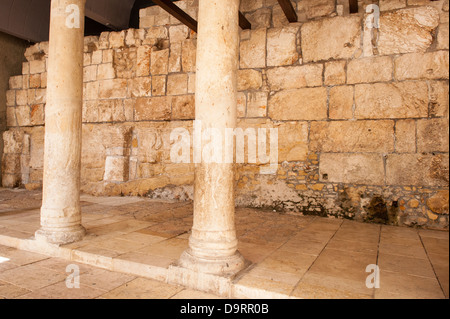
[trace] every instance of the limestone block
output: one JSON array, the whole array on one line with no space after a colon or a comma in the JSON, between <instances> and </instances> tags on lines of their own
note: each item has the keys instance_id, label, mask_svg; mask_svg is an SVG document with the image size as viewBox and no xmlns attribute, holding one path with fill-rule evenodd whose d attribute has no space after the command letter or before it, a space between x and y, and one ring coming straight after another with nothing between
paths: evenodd
<instances>
[{"instance_id":1,"label":"limestone block","mask_svg":"<svg viewBox=\"0 0 450 319\"><path fill-rule=\"evenodd\" d=\"M356 51L360 48L361 36L361 19L357 16L352 16L348 17L337 17L304 23L301 28L301 38L303 57L305 62L317 61L333 59L346 59L351 58Z\"/></svg>"},{"instance_id":2,"label":"limestone block","mask_svg":"<svg viewBox=\"0 0 450 319\"><path fill-rule=\"evenodd\" d=\"M131 93L131 97L135 98L136 97L149 97L153 94L151 94L152 86L152 79L149 77L142 77L140 78L135 78L131 80L130 79L129 89Z\"/></svg>"},{"instance_id":3,"label":"limestone block","mask_svg":"<svg viewBox=\"0 0 450 319\"><path fill-rule=\"evenodd\" d=\"M329 101L329 115L331 119L349 119L353 118L354 93L354 86L336 86L331 88L329 94L330 94Z\"/></svg>"},{"instance_id":4,"label":"limestone block","mask_svg":"<svg viewBox=\"0 0 450 319\"><path fill-rule=\"evenodd\" d=\"M429 83L430 87L430 109L429 109L431 117L441 117L448 116L449 98L449 85L448 81L432 81Z\"/></svg>"},{"instance_id":5,"label":"limestone block","mask_svg":"<svg viewBox=\"0 0 450 319\"><path fill-rule=\"evenodd\" d=\"M168 72L169 50L170 49L166 49L162 50L153 50L151 53L151 73L152 75L156 75L167 74Z\"/></svg>"},{"instance_id":6,"label":"limestone block","mask_svg":"<svg viewBox=\"0 0 450 319\"><path fill-rule=\"evenodd\" d=\"M152 95L155 96L161 96L166 94L166 76L153 76L152 79Z\"/></svg>"},{"instance_id":7,"label":"limestone block","mask_svg":"<svg viewBox=\"0 0 450 319\"><path fill-rule=\"evenodd\" d=\"M16 91L14 90L9 90L7 91L6 92L6 106L15 106L16 104Z\"/></svg>"},{"instance_id":8,"label":"limestone block","mask_svg":"<svg viewBox=\"0 0 450 319\"><path fill-rule=\"evenodd\" d=\"M121 122L125 121L125 117L123 105L123 100L103 100L98 102L98 120L101 122Z\"/></svg>"},{"instance_id":9,"label":"limestone block","mask_svg":"<svg viewBox=\"0 0 450 319\"><path fill-rule=\"evenodd\" d=\"M448 50L449 48L449 23L443 23L439 25L439 28L437 38L437 49L440 50Z\"/></svg>"},{"instance_id":10,"label":"limestone block","mask_svg":"<svg viewBox=\"0 0 450 319\"><path fill-rule=\"evenodd\" d=\"M183 72L195 72L196 70L196 52L197 44L195 39L188 39L182 42L182 68Z\"/></svg>"},{"instance_id":11,"label":"limestone block","mask_svg":"<svg viewBox=\"0 0 450 319\"><path fill-rule=\"evenodd\" d=\"M28 102L28 90L17 90L15 96L16 94L16 104L17 106L26 105Z\"/></svg>"},{"instance_id":12,"label":"limestone block","mask_svg":"<svg viewBox=\"0 0 450 319\"><path fill-rule=\"evenodd\" d=\"M245 15L248 21L251 23L252 29L267 28L269 28L271 23L272 14L272 10L269 8L261 8L252 13L249 13Z\"/></svg>"},{"instance_id":13,"label":"limestone block","mask_svg":"<svg viewBox=\"0 0 450 319\"><path fill-rule=\"evenodd\" d=\"M9 88L12 89L22 89L23 87L23 76L21 75L19 76L13 76L9 78Z\"/></svg>"},{"instance_id":14,"label":"limestone block","mask_svg":"<svg viewBox=\"0 0 450 319\"><path fill-rule=\"evenodd\" d=\"M174 43L181 42L187 39L189 35L189 29L187 26L183 25L178 25L174 26L170 26L169 29L169 36L171 43Z\"/></svg>"},{"instance_id":15,"label":"limestone block","mask_svg":"<svg viewBox=\"0 0 450 319\"><path fill-rule=\"evenodd\" d=\"M122 156L107 156L105 163L105 169L104 180L114 182L123 182L128 180L128 157Z\"/></svg>"},{"instance_id":16,"label":"limestone block","mask_svg":"<svg viewBox=\"0 0 450 319\"><path fill-rule=\"evenodd\" d=\"M406 7L406 0L380 0L379 6L381 11L386 11L404 8Z\"/></svg>"},{"instance_id":17,"label":"limestone block","mask_svg":"<svg viewBox=\"0 0 450 319\"><path fill-rule=\"evenodd\" d=\"M449 213L449 191L447 190L441 190L443 191L438 191L435 195L429 198L426 203L429 209L433 212L440 215L448 215Z\"/></svg>"},{"instance_id":18,"label":"limestone block","mask_svg":"<svg viewBox=\"0 0 450 319\"><path fill-rule=\"evenodd\" d=\"M381 14L380 23L378 47L380 55L387 55L414 52L425 52L430 46L433 40L432 31L439 25L439 11L432 7L427 7L409 8Z\"/></svg>"},{"instance_id":19,"label":"limestone block","mask_svg":"<svg viewBox=\"0 0 450 319\"><path fill-rule=\"evenodd\" d=\"M395 60L395 76L397 80L420 79L449 79L449 51L438 51L436 52L431 52L422 54L420 53L405 54Z\"/></svg>"},{"instance_id":20,"label":"limestone block","mask_svg":"<svg viewBox=\"0 0 450 319\"><path fill-rule=\"evenodd\" d=\"M113 62L113 67L115 71L118 78L132 78L136 76L137 54L137 49L134 47L126 48L116 49L115 52Z\"/></svg>"},{"instance_id":21,"label":"limestone block","mask_svg":"<svg viewBox=\"0 0 450 319\"><path fill-rule=\"evenodd\" d=\"M109 35L109 47L112 48L119 48L124 46L125 44L125 31L121 31L119 32L111 32Z\"/></svg>"},{"instance_id":22,"label":"limestone block","mask_svg":"<svg viewBox=\"0 0 450 319\"><path fill-rule=\"evenodd\" d=\"M267 115L267 107L268 93L266 92L249 92L247 95L247 117L266 117Z\"/></svg>"},{"instance_id":23,"label":"limestone block","mask_svg":"<svg viewBox=\"0 0 450 319\"><path fill-rule=\"evenodd\" d=\"M285 27L283 28L274 28L268 29L267 34L267 66L282 66L291 65L297 62L299 58L299 55L297 51L297 42L299 27Z\"/></svg>"},{"instance_id":24,"label":"limestone block","mask_svg":"<svg viewBox=\"0 0 450 319\"><path fill-rule=\"evenodd\" d=\"M391 81L393 72L393 60L389 57L368 57L370 58L354 59L348 63L347 72L347 83L350 84L362 83L383 82Z\"/></svg>"},{"instance_id":25,"label":"limestone block","mask_svg":"<svg viewBox=\"0 0 450 319\"><path fill-rule=\"evenodd\" d=\"M181 72L181 65L182 47L181 43L172 43L170 48L170 52L168 69L169 73L174 73Z\"/></svg>"},{"instance_id":26,"label":"limestone block","mask_svg":"<svg viewBox=\"0 0 450 319\"><path fill-rule=\"evenodd\" d=\"M34 74L29 76L29 80L28 87L31 88L40 88L41 86L41 74ZM95 71L95 77L96 75L96 69ZM86 68L83 69L86 70Z\"/></svg>"},{"instance_id":27,"label":"limestone block","mask_svg":"<svg viewBox=\"0 0 450 319\"><path fill-rule=\"evenodd\" d=\"M137 121L152 120L170 120L171 116L171 102L172 98L163 96L164 97L140 98L136 99L135 112L135 118Z\"/></svg>"},{"instance_id":28,"label":"limestone block","mask_svg":"<svg viewBox=\"0 0 450 319\"><path fill-rule=\"evenodd\" d=\"M310 150L314 152L359 152L370 153L374 152L381 153L389 153L394 151L394 121L379 120L377 121L343 121L321 122L312 122L310 130Z\"/></svg>"},{"instance_id":29,"label":"limestone block","mask_svg":"<svg viewBox=\"0 0 450 319\"><path fill-rule=\"evenodd\" d=\"M398 153L416 153L416 124L415 120L397 120L395 127L395 151Z\"/></svg>"},{"instance_id":30,"label":"limestone block","mask_svg":"<svg viewBox=\"0 0 450 319\"><path fill-rule=\"evenodd\" d=\"M188 86L188 76L185 72L180 74L172 74L168 75L167 82L167 95L180 95L187 94Z\"/></svg>"},{"instance_id":31,"label":"limestone block","mask_svg":"<svg viewBox=\"0 0 450 319\"><path fill-rule=\"evenodd\" d=\"M259 29L255 30L246 30L241 32L240 55L240 68L244 69L249 68L264 68L266 65L266 29Z\"/></svg>"},{"instance_id":32,"label":"limestone block","mask_svg":"<svg viewBox=\"0 0 450 319\"><path fill-rule=\"evenodd\" d=\"M428 113L428 85L424 82L401 82L392 84L378 83L370 85L366 84L355 85L355 104L356 102L355 114L356 118L363 119L388 118L404 118L427 117Z\"/></svg>"},{"instance_id":33,"label":"limestone block","mask_svg":"<svg viewBox=\"0 0 450 319\"><path fill-rule=\"evenodd\" d=\"M346 61L342 60L343 61L333 61L325 63L325 85L338 85L345 84L346 82Z\"/></svg>"},{"instance_id":34,"label":"limestone block","mask_svg":"<svg viewBox=\"0 0 450 319\"><path fill-rule=\"evenodd\" d=\"M298 11L302 12L304 11L308 20L319 17L327 16L331 14L336 11L336 6L335 1L331 0L306 0L298 2Z\"/></svg>"},{"instance_id":35,"label":"limestone block","mask_svg":"<svg viewBox=\"0 0 450 319\"><path fill-rule=\"evenodd\" d=\"M238 118L242 118L246 116L246 107L247 101L246 94L243 92L238 92L237 97L237 116Z\"/></svg>"},{"instance_id":36,"label":"limestone block","mask_svg":"<svg viewBox=\"0 0 450 319\"><path fill-rule=\"evenodd\" d=\"M30 126L31 124L31 115L30 108L28 105L25 105L21 106L17 106L16 109L16 117L18 126Z\"/></svg>"},{"instance_id":37,"label":"limestone block","mask_svg":"<svg viewBox=\"0 0 450 319\"><path fill-rule=\"evenodd\" d=\"M302 161L306 161L308 154L308 122L283 122L285 123L280 123L273 127L278 129L278 152L279 162L281 163L285 161L291 162Z\"/></svg>"},{"instance_id":38,"label":"limestone block","mask_svg":"<svg viewBox=\"0 0 450 319\"><path fill-rule=\"evenodd\" d=\"M245 1L241 1L240 8L241 11L244 12L254 11L263 7L264 3L264 0L247 0Z\"/></svg>"},{"instance_id":39,"label":"limestone block","mask_svg":"<svg viewBox=\"0 0 450 319\"><path fill-rule=\"evenodd\" d=\"M91 62L93 64L101 64L103 60L103 51L101 50L97 50L92 53Z\"/></svg>"},{"instance_id":40,"label":"limestone block","mask_svg":"<svg viewBox=\"0 0 450 319\"><path fill-rule=\"evenodd\" d=\"M92 82L86 83L86 85L83 92L84 96L84 100L94 100L98 99L99 95L98 96L99 86L100 82L96 81L97 82Z\"/></svg>"},{"instance_id":41,"label":"limestone block","mask_svg":"<svg viewBox=\"0 0 450 319\"><path fill-rule=\"evenodd\" d=\"M140 163L157 163L161 157L163 150L164 145L160 130L156 127L138 127L136 131L138 142L138 158Z\"/></svg>"},{"instance_id":42,"label":"limestone block","mask_svg":"<svg viewBox=\"0 0 450 319\"><path fill-rule=\"evenodd\" d=\"M269 116L274 120L322 120L327 118L327 92L326 88L305 88L301 89L280 91L269 98Z\"/></svg>"},{"instance_id":43,"label":"limestone block","mask_svg":"<svg viewBox=\"0 0 450 319\"><path fill-rule=\"evenodd\" d=\"M391 154L387 156L386 165L386 181L388 185L409 185L433 187L447 187L449 180L448 176L449 164L449 159L448 154L427 155L419 154Z\"/></svg>"},{"instance_id":44,"label":"limestone block","mask_svg":"<svg viewBox=\"0 0 450 319\"><path fill-rule=\"evenodd\" d=\"M274 91L289 89L294 89L308 87L321 86L322 84L323 64L307 64L309 65L297 66L273 68L267 70L267 78L270 89Z\"/></svg>"},{"instance_id":45,"label":"limestone block","mask_svg":"<svg viewBox=\"0 0 450 319\"><path fill-rule=\"evenodd\" d=\"M97 65L91 65L83 68L83 81L85 82L89 82L96 81L97 79ZM109 74L103 70L103 67L101 73L101 79L109 79L114 78L114 75L109 77L106 77L104 76Z\"/></svg>"},{"instance_id":46,"label":"limestone block","mask_svg":"<svg viewBox=\"0 0 450 319\"><path fill-rule=\"evenodd\" d=\"M191 120L195 119L195 95L184 95L182 96L177 96L173 97L172 102L172 119L177 120Z\"/></svg>"},{"instance_id":47,"label":"limestone block","mask_svg":"<svg viewBox=\"0 0 450 319\"><path fill-rule=\"evenodd\" d=\"M23 145L24 133L23 131L15 130L8 130L10 131L5 131L3 134L3 140L4 146L3 153L6 154L21 154L22 152Z\"/></svg>"},{"instance_id":48,"label":"limestone block","mask_svg":"<svg viewBox=\"0 0 450 319\"><path fill-rule=\"evenodd\" d=\"M383 156L380 154L352 154L330 153L323 153L320 157L320 179L325 182L358 184L373 185L384 185L384 169Z\"/></svg>"},{"instance_id":49,"label":"limestone block","mask_svg":"<svg viewBox=\"0 0 450 319\"><path fill-rule=\"evenodd\" d=\"M137 48L137 57L136 72L136 76L149 76L150 74L151 49L151 46L141 46Z\"/></svg>"},{"instance_id":50,"label":"limestone block","mask_svg":"<svg viewBox=\"0 0 450 319\"><path fill-rule=\"evenodd\" d=\"M82 116L82 122L84 123L88 123L99 122L98 105L97 101L86 101L83 103Z\"/></svg>"},{"instance_id":51,"label":"limestone block","mask_svg":"<svg viewBox=\"0 0 450 319\"><path fill-rule=\"evenodd\" d=\"M21 175L21 155L19 154L4 154L2 161L2 173L16 175Z\"/></svg>"},{"instance_id":52,"label":"limestone block","mask_svg":"<svg viewBox=\"0 0 450 319\"><path fill-rule=\"evenodd\" d=\"M447 119L422 119L417 121L417 142L418 152L449 152L449 127Z\"/></svg>"},{"instance_id":53,"label":"limestone block","mask_svg":"<svg viewBox=\"0 0 450 319\"><path fill-rule=\"evenodd\" d=\"M46 64L45 60L33 60L35 61L30 61L30 74L35 74L42 73L46 72Z\"/></svg>"},{"instance_id":54,"label":"limestone block","mask_svg":"<svg viewBox=\"0 0 450 319\"><path fill-rule=\"evenodd\" d=\"M9 107L9 105L6 109L6 121L7 127L13 127L18 126L15 111L15 107Z\"/></svg>"},{"instance_id":55,"label":"limestone block","mask_svg":"<svg viewBox=\"0 0 450 319\"><path fill-rule=\"evenodd\" d=\"M156 45L159 40L163 39L167 39L169 38L169 34L167 28L162 26L155 26L146 30L146 33L144 39L143 44L152 46Z\"/></svg>"},{"instance_id":56,"label":"limestone block","mask_svg":"<svg viewBox=\"0 0 450 319\"><path fill-rule=\"evenodd\" d=\"M262 85L262 76L261 72L256 70L250 69L247 69L243 70L238 70L238 80L237 87L238 91L255 90L260 89Z\"/></svg>"},{"instance_id":57,"label":"limestone block","mask_svg":"<svg viewBox=\"0 0 450 319\"><path fill-rule=\"evenodd\" d=\"M31 115L30 113L31 119L30 119L32 127L33 126L40 125L44 125L45 114L44 113L44 104L33 104L35 105L31 105Z\"/></svg>"},{"instance_id":58,"label":"limestone block","mask_svg":"<svg viewBox=\"0 0 450 319\"><path fill-rule=\"evenodd\" d=\"M99 89L99 95L98 95L100 99L122 99L126 97L127 95L127 80L125 79L114 79L110 80L107 80L99 81L99 86L98 91Z\"/></svg>"}]
</instances>

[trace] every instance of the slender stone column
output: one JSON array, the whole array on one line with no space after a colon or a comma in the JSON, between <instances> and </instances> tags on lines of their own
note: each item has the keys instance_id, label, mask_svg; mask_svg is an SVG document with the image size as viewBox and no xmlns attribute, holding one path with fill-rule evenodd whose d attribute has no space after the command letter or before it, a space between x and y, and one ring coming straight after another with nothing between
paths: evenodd
<instances>
[{"instance_id":1,"label":"slender stone column","mask_svg":"<svg viewBox=\"0 0 450 319\"><path fill-rule=\"evenodd\" d=\"M196 84L196 120L201 122L203 130L210 128L219 129L224 140L226 128L235 128L237 121L237 78L239 43L239 29L238 16L240 0L199 0ZM189 249L183 253L180 259L180 266L203 273L224 275L235 273L244 267L244 259L237 250L237 242L235 226L234 175L234 164L216 163L209 163L203 158L200 164L196 164L195 177L194 206L194 223L189 243Z\"/></svg>"},{"instance_id":2,"label":"slender stone column","mask_svg":"<svg viewBox=\"0 0 450 319\"><path fill-rule=\"evenodd\" d=\"M51 0L50 38L49 43L47 101L45 112L45 143L43 189L43 202L41 210L41 229L36 232L36 238L43 238L50 243L63 244L78 241L84 236L85 230L81 225L80 194L80 185L83 83L84 26L85 0Z\"/></svg>"}]
</instances>

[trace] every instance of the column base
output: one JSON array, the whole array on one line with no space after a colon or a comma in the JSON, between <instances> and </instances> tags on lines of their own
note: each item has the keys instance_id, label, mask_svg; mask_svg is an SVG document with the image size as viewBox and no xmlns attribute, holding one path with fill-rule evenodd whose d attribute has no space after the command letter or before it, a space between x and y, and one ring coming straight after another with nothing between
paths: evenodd
<instances>
[{"instance_id":1,"label":"column base","mask_svg":"<svg viewBox=\"0 0 450 319\"><path fill-rule=\"evenodd\" d=\"M203 258L195 256L192 254L190 249L187 249L181 256L178 262L179 266L201 273L223 276L227 276L234 275L245 268L247 264L243 256L238 252L231 256L219 258Z\"/></svg>"},{"instance_id":2,"label":"column base","mask_svg":"<svg viewBox=\"0 0 450 319\"><path fill-rule=\"evenodd\" d=\"M86 229L80 225L81 226L68 229L50 229L42 228L35 232L35 240L44 240L49 243L54 244L61 245L68 244L82 240L86 233Z\"/></svg>"}]
</instances>

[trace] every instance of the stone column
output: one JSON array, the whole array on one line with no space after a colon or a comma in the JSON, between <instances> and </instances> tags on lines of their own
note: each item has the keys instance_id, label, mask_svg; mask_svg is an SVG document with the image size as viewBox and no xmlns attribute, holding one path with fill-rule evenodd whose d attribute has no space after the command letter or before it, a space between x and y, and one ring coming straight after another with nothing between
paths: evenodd
<instances>
[{"instance_id":1,"label":"stone column","mask_svg":"<svg viewBox=\"0 0 450 319\"><path fill-rule=\"evenodd\" d=\"M43 238L48 242L58 244L64 244L81 240L86 231L81 224L80 195L80 177L82 125L83 75L85 0L51 0L50 38L49 43L47 101L45 111L45 143L43 189L43 201L41 211L41 229L36 232L36 238Z\"/></svg>"},{"instance_id":2,"label":"stone column","mask_svg":"<svg viewBox=\"0 0 450 319\"><path fill-rule=\"evenodd\" d=\"M235 128L237 121L237 78L239 43L239 27L238 16L240 0L199 0L196 83L196 121L201 121L203 130L210 128L219 129L224 140L225 128ZM194 222L188 250L184 252L180 259L180 266L185 268L204 273L223 275L236 273L244 267L244 259L237 250L237 240L235 226L234 175L234 164L216 163L208 163L204 157L200 163L196 164L195 176L194 207Z\"/></svg>"}]
</instances>

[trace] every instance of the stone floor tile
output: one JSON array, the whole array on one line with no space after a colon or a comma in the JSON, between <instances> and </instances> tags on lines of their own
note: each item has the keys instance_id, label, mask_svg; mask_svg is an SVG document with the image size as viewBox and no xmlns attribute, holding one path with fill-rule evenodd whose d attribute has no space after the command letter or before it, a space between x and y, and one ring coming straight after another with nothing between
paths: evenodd
<instances>
[{"instance_id":1,"label":"stone floor tile","mask_svg":"<svg viewBox=\"0 0 450 319\"><path fill-rule=\"evenodd\" d=\"M107 299L167 299L172 297L183 290L183 288L178 286L171 285L153 280L141 278L138 278L100 296L100 298Z\"/></svg>"},{"instance_id":2,"label":"stone floor tile","mask_svg":"<svg viewBox=\"0 0 450 319\"><path fill-rule=\"evenodd\" d=\"M30 292L30 290L17 286L14 285L6 282L0 281L0 297L11 299L24 295Z\"/></svg>"},{"instance_id":3,"label":"stone floor tile","mask_svg":"<svg viewBox=\"0 0 450 319\"><path fill-rule=\"evenodd\" d=\"M85 273L93 268L92 266L86 265L81 263L77 263L72 261L56 258L50 258L34 263L34 265L48 269L57 272L68 275L67 268L70 265L75 265L79 267L80 273L81 274Z\"/></svg>"},{"instance_id":4,"label":"stone floor tile","mask_svg":"<svg viewBox=\"0 0 450 319\"><path fill-rule=\"evenodd\" d=\"M94 245L98 247L103 248L117 252L120 254L138 250L144 247L150 245L145 243L132 241L116 238L111 238L103 241L97 241Z\"/></svg>"},{"instance_id":5,"label":"stone floor tile","mask_svg":"<svg viewBox=\"0 0 450 319\"><path fill-rule=\"evenodd\" d=\"M170 299L184 299L188 300L195 299L224 299L215 295L202 292L194 290L188 289L183 289L183 290L171 297Z\"/></svg>"},{"instance_id":6,"label":"stone floor tile","mask_svg":"<svg viewBox=\"0 0 450 319\"><path fill-rule=\"evenodd\" d=\"M128 252L130 253L123 254L115 258L119 259L126 260L139 263L165 268L166 268L175 261L176 261L176 258L171 258L162 256L136 252Z\"/></svg>"},{"instance_id":7,"label":"stone floor tile","mask_svg":"<svg viewBox=\"0 0 450 319\"><path fill-rule=\"evenodd\" d=\"M32 264L4 271L5 272L0 273L0 280L32 291L42 288L60 281L65 280L66 275L53 271Z\"/></svg>"},{"instance_id":8,"label":"stone floor tile","mask_svg":"<svg viewBox=\"0 0 450 319\"><path fill-rule=\"evenodd\" d=\"M306 273L306 272L311 266L317 257L312 255L302 254L280 251L278 250L259 263L258 266L266 269L289 273L298 275L300 277Z\"/></svg>"},{"instance_id":9,"label":"stone floor tile","mask_svg":"<svg viewBox=\"0 0 450 319\"><path fill-rule=\"evenodd\" d=\"M380 299L440 299L445 297L436 278L429 278L409 275L402 273L395 273L381 269L380 278L380 288L375 290L375 298Z\"/></svg>"},{"instance_id":10,"label":"stone floor tile","mask_svg":"<svg viewBox=\"0 0 450 319\"><path fill-rule=\"evenodd\" d=\"M322 242L318 242L305 240L301 240L296 237L295 239L291 239L284 244L284 245L279 248L279 251L283 251L288 252L305 254L317 256L319 255L326 245L326 243Z\"/></svg>"},{"instance_id":11,"label":"stone floor tile","mask_svg":"<svg viewBox=\"0 0 450 319\"><path fill-rule=\"evenodd\" d=\"M416 245L418 244L410 245L401 245L383 242L380 245L379 252L383 253L402 256L411 257L422 259L428 259L427 255L423 246L424 245Z\"/></svg>"},{"instance_id":12,"label":"stone floor tile","mask_svg":"<svg viewBox=\"0 0 450 319\"><path fill-rule=\"evenodd\" d=\"M379 253L379 259L378 264L381 270L382 271L386 271L399 273L407 275L412 275L431 278L435 278L435 275L431 265L428 259L422 259L410 257L395 255L384 253Z\"/></svg>"},{"instance_id":13,"label":"stone floor tile","mask_svg":"<svg viewBox=\"0 0 450 319\"><path fill-rule=\"evenodd\" d=\"M326 245L327 248L332 249L360 253L376 253L378 249L378 243L371 241L364 241L342 240L334 238Z\"/></svg>"},{"instance_id":14,"label":"stone floor tile","mask_svg":"<svg viewBox=\"0 0 450 319\"><path fill-rule=\"evenodd\" d=\"M274 292L286 295L287 298L291 293L295 286L295 284L291 284L274 280L267 280L269 279L262 280L260 276L246 275L240 279L237 283L239 285L258 289L266 291L267 293Z\"/></svg>"},{"instance_id":15,"label":"stone floor tile","mask_svg":"<svg viewBox=\"0 0 450 319\"><path fill-rule=\"evenodd\" d=\"M118 287L135 279L135 276L110 271L96 268L91 268L85 272L80 275L80 283L86 286L92 287L97 289L101 289L105 291L109 291L114 289Z\"/></svg>"},{"instance_id":16,"label":"stone floor tile","mask_svg":"<svg viewBox=\"0 0 450 319\"><path fill-rule=\"evenodd\" d=\"M449 241L444 239L431 237L422 237L422 241L427 253L440 254L445 255L449 255Z\"/></svg>"},{"instance_id":17,"label":"stone floor tile","mask_svg":"<svg viewBox=\"0 0 450 319\"><path fill-rule=\"evenodd\" d=\"M143 253L153 255L157 255L166 257L171 258L178 259L183 252L188 248L188 240L173 238L154 244L150 245L136 251Z\"/></svg>"},{"instance_id":18,"label":"stone floor tile","mask_svg":"<svg viewBox=\"0 0 450 319\"><path fill-rule=\"evenodd\" d=\"M100 296L105 294L105 290L98 289L91 286L87 285L80 284L78 288L68 288L65 281L63 281L37 290L29 294L23 295L19 298L24 299L33 299L31 298L40 299L92 299Z\"/></svg>"},{"instance_id":19,"label":"stone floor tile","mask_svg":"<svg viewBox=\"0 0 450 319\"><path fill-rule=\"evenodd\" d=\"M331 287L321 286L305 282L301 282L295 289L291 295L291 296L303 299L372 299L370 292L367 294L360 294L346 291L342 291Z\"/></svg>"}]
</instances>

